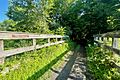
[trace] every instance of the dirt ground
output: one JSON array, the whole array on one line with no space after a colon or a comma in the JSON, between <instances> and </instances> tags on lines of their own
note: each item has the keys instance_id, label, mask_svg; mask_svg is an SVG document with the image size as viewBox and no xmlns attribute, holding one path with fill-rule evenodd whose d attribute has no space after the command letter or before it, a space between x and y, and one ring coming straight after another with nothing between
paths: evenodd
<instances>
[{"instance_id":1,"label":"dirt ground","mask_svg":"<svg viewBox=\"0 0 120 80\"><path fill-rule=\"evenodd\" d=\"M75 50L70 52L65 58L63 64L58 68L51 68L52 73L52 77L51 75L50 80L86 80L86 61L85 52L83 47L78 48L80 49L75 49Z\"/></svg>"}]
</instances>

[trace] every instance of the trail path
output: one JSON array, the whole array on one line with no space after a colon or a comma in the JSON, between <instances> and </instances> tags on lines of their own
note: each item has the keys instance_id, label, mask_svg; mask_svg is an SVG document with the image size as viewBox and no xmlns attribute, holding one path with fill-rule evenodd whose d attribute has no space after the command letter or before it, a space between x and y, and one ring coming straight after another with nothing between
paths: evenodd
<instances>
[{"instance_id":1,"label":"trail path","mask_svg":"<svg viewBox=\"0 0 120 80\"><path fill-rule=\"evenodd\" d=\"M86 71L86 64L85 51L83 50L86 50L82 47L79 48L81 49L75 49L75 51L72 51L68 54L70 55L66 57L64 61L64 65L63 63L59 69L52 68L51 70L52 72L52 76L50 80L86 80L86 75L85 77Z\"/></svg>"}]
</instances>

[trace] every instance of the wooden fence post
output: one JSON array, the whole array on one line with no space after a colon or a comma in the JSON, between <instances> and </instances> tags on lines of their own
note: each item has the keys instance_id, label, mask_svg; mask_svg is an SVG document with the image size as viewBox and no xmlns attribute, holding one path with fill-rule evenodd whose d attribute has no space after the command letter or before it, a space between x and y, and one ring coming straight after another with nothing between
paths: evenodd
<instances>
[{"instance_id":1,"label":"wooden fence post","mask_svg":"<svg viewBox=\"0 0 120 80\"><path fill-rule=\"evenodd\" d=\"M103 41L106 45L107 39L107 37L104 37L103 40Z\"/></svg>"},{"instance_id":2,"label":"wooden fence post","mask_svg":"<svg viewBox=\"0 0 120 80\"><path fill-rule=\"evenodd\" d=\"M119 40L118 42L118 38L112 38L112 47L114 48L118 48L119 47L118 44Z\"/></svg>"},{"instance_id":3,"label":"wooden fence post","mask_svg":"<svg viewBox=\"0 0 120 80\"><path fill-rule=\"evenodd\" d=\"M36 48L36 39L33 39L33 41L34 51Z\"/></svg>"},{"instance_id":4,"label":"wooden fence post","mask_svg":"<svg viewBox=\"0 0 120 80\"><path fill-rule=\"evenodd\" d=\"M99 41L101 41L101 37L99 37Z\"/></svg>"},{"instance_id":5,"label":"wooden fence post","mask_svg":"<svg viewBox=\"0 0 120 80\"><path fill-rule=\"evenodd\" d=\"M112 38L112 44L111 44L113 48L113 44L114 38Z\"/></svg>"},{"instance_id":6,"label":"wooden fence post","mask_svg":"<svg viewBox=\"0 0 120 80\"><path fill-rule=\"evenodd\" d=\"M48 38L48 42L50 45L50 38Z\"/></svg>"},{"instance_id":7,"label":"wooden fence post","mask_svg":"<svg viewBox=\"0 0 120 80\"><path fill-rule=\"evenodd\" d=\"M4 51L4 41L2 40L0 40L0 52ZM0 64L4 64L4 57L2 58L0 58Z\"/></svg>"}]
</instances>

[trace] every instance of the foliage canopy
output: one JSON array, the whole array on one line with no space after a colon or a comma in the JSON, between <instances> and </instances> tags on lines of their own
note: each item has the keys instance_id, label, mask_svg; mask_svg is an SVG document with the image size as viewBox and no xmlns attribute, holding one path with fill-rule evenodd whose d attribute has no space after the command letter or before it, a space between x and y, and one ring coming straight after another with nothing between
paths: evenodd
<instances>
[{"instance_id":1,"label":"foliage canopy","mask_svg":"<svg viewBox=\"0 0 120 80\"><path fill-rule=\"evenodd\" d=\"M71 39L77 42L80 42L85 43L93 41L93 37L91 37L95 34L103 33L120 29L119 24L120 10L119 6L120 8L119 0L9 0L9 8L7 14L8 17L16 23L12 26L8 26L9 29L5 29L7 30L18 31L28 32L43 33L49 33L60 34L64 35L65 34L69 35ZM0 24L5 24L4 22Z\"/></svg>"}]
</instances>

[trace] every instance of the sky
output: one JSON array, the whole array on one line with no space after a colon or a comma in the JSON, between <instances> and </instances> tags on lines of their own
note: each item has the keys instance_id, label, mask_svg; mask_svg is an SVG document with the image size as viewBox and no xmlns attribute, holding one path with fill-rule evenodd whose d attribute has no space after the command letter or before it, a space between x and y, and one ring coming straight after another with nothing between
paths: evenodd
<instances>
[{"instance_id":1,"label":"sky","mask_svg":"<svg viewBox=\"0 0 120 80\"><path fill-rule=\"evenodd\" d=\"M0 22L5 21L3 20L8 19L6 15L5 15L8 9L8 0L0 0Z\"/></svg>"}]
</instances>

